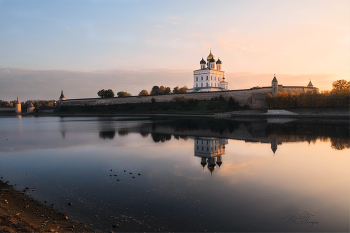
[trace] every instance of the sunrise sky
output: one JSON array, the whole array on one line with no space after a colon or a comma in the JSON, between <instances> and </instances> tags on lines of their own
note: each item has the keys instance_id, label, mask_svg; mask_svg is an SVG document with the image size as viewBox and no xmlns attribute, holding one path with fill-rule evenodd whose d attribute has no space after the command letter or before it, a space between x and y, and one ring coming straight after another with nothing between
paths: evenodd
<instances>
[{"instance_id":1,"label":"sunrise sky","mask_svg":"<svg viewBox=\"0 0 350 233\"><path fill-rule=\"evenodd\" d=\"M32 99L58 99L61 89L67 98L97 97L97 90L111 88L114 92L127 91L136 96L143 88L149 90L155 85L193 87L193 70L198 69L201 58L208 56L210 49L216 58L220 58L230 89L246 89L255 86L270 86L274 73L281 85L307 85L310 78L314 85L322 90L330 90L332 82L339 79L349 80L350 72L350 0L261 0L197 1L193 0L179 1L104 0L88 1L40 1L0 0L0 99L9 101L19 97L21 101Z\"/></svg>"}]
</instances>

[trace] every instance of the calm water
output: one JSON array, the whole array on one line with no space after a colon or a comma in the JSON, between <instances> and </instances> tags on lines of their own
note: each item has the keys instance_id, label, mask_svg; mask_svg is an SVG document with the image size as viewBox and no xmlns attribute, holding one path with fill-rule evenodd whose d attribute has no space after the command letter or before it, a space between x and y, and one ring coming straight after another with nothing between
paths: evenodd
<instances>
[{"instance_id":1,"label":"calm water","mask_svg":"<svg viewBox=\"0 0 350 233\"><path fill-rule=\"evenodd\" d=\"M143 118L121 117L23 117L19 118L0 118L0 177L21 191L26 187L30 187L29 195L43 203L47 200L47 205L54 204L54 208L77 220L95 228L105 231L114 230L111 225L119 223L118 231L302 231L349 231L350 162L349 149L349 121L335 121L279 119L251 119L221 120L201 118Z\"/></svg>"}]
</instances>

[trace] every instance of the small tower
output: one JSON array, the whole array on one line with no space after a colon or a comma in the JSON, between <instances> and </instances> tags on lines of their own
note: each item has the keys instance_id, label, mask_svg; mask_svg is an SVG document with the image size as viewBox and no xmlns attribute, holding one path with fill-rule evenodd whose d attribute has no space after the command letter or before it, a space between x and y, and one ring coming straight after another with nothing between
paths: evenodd
<instances>
[{"instance_id":1,"label":"small tower","mask_svg":"<svg viewBox=\"0 0 350 233\"><path fill-rule=\"evenodd\" d=\"M205 69L206 62L205 61L203 58L203 56L201 62L200 60L201 69Z\"/></svg>"},{"instance_id":2,"label":"small tower","mask_svg":"<svg viewBox=\"0 0 350 233\"><path fill-rule=\"evenodd\" d=\"M276 96L278 89L278 82L274 74L274 77L272 81L272 95L275 96Z\"/></svg>"},{"instance_id":3,"label":"small tower","mask_svg":"<svg viewBox=\"0 0 350 233\"><path fill-rule=\"evenodd\" d=\"M62 90L61 93L59 100L61 100L59 101L66 100L65 96L64 95Z\"/></svg>"},{"instance_id":4,"label":"small tower","mask_svg":"<svg viewBox=\"0 0 350 233\"><path fill-rule=\"evenodd\" d=\"M307 86L309 88L313 88L313 84L312 84L311 80L310 80Z\"/></svg>"},{"instance_id":5,"label":"small tower","mask_svg":"<svg viewBox=\"0 0 350 233\"><path fill-rule=\"evenodd\" d=\"M15 106L15 112L17 113L21 113L21 104L18 97L17 96L17 100Z\"/></svg>"},{"instance_id":6,"label":"small tower","mask_svg":"<svg viewBox=\"0 0 350 233\"><path fill-rule=\"evenodd\" d=\"M218 58L217 62L216 63L217 70L221 71L221 65L222 63L220 59Z\"/></svg>"}]
</instances>

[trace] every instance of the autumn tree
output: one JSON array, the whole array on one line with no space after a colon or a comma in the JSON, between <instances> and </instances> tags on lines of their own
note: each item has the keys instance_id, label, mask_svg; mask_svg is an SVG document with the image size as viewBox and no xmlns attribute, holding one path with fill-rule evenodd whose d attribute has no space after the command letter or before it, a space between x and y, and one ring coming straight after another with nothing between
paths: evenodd
<instances>
[{"instance_id":1,"label":"autumn tree","mask_svg":"<svg viewBox=\"0 0 350 233\"><path fill-rule=\"evenodd\" d=\"M117 93L117 95L119 98L123 97L127 97L132 96L130 93L122 91L121 91Z\"/></svg>"},{"instance_id":2,"label":"autumn tree","mask_svg":"<svg viewBox=\"0 0 350 233\"><path fill-rule=\"evenodd\" d=\"M332 84L333 88L333 89L342 90L349 89L350 87L350 81L347 81L343 79L341 80L334 81Z\"/></svg>"},{"instance_id":3,"label":"autumn tree","mask_svg":"<svg viewBox=\"0 0 350 233\"><path fill-rule=\"evenodd\" d=\"M178 87L180 86L176 86L173 90L173 94L181 94L186 93L188 88L186 87L188 86L184 86L180 88Z\"/></svg>"},{"instance_id":4,"label":"autumn tree","mask_svg":"<svg viewBox=\"0 0 350 233\"><path fill-rule=\"evenodd\" d=\"M140 96L144 96L149 95L149 94L147 90L143 90L139 92L141 93L137 94Z\"/></svg>"},{"instance_id":5,"label":"autumn tree","mask_svg":"<svg viewBox=\"0 0 350 233\"><path fill-rule=\"evenodd\" d=\"M269 93L268 93L265 98L265 102L266 104L269 108L273 107L273 103L274 99L272 95Z\"/></svg>"}]
</instances>

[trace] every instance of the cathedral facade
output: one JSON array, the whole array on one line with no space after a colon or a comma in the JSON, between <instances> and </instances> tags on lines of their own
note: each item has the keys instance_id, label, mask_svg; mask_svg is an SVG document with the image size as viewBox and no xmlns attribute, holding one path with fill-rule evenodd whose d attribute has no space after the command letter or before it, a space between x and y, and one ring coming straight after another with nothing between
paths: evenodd
<instances>
[{"instance_id":1,"label":"cathedral facade","mask_svg":"<svg viewBox=\"0 0 350 233\"><path fill-rule=\"evenodd\" d=\"M220 59L216 60L214 56L210 51L206 62L203 58L200 62L200 69L194 71L193 79L194 83L193 88L187 90L187 92L204 92L219 91L223 91L228 90L228 82L225 81L225 72L221 70L222 62Z\"/></svg>"}]
</instances>

